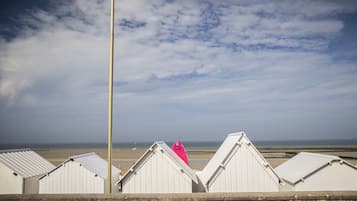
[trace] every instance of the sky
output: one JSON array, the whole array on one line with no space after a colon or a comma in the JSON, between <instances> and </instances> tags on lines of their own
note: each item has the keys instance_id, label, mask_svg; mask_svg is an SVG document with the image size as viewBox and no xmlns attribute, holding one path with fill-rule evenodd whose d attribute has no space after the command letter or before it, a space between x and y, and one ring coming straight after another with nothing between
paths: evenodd
<instances>
[{"instance_id":1,"label":"sky","mask_svg":"<svg viewBox=\"0 0 357 201\"><path fill-rule=\"evenodd\" d=\"M202 141L222 141L228 133L243 131L253 140L298 140L357 139L357 1L297 1L181 0L116 0L115 12L113 142L134 142L163 140ZM21 143L50 143L107 142L108 67L109 55L109 0L66 0L62 1L40 0L6 0L0 2L0 126L1 144Z\"/></svg>"}]
</instances>

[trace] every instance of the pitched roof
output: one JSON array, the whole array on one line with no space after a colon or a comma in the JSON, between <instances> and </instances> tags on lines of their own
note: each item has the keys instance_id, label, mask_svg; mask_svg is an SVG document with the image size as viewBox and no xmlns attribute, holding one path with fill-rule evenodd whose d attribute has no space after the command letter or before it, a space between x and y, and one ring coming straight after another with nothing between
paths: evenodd
<instances>
[{"instance_id":1,"label":"pitched roof","mask_svg":"<svg viewBox=\"0 0 357 201\"><path fill-rule=\"evenodd\" d=\"M106 161L93 152L92 153L88 153L80 155L72 156L70 158L79 163L84 167L90 171L95 173L99 176L103 178L107 178L108 166L107 161ZM114 166L112 166L112 175L121 173L120 172L120 170Z\"/></svg>"},{"instance_id":2,"label":"pitched roof","mask_svg":"<svg viewBox=\"0 0 357 201\"><path fill-rule=\"evenodd\" d=\"M278 175L282 177L285 181L291 184L295 184L303 180L315 172L329 164L336 161L345 163L355 168L354 166L344 161L340 158L336 156L322 154L303 152L301 152L295 156L277 167L275 169Z\"/></svg>"},{"instance_id":3,"label":"pitched roof","mask_svg":"<svg viewBox=\"0 0 357 201\"><path fill-rule=\"evenodd\" d=\"M106 161L93 152L89 153L87 153L79 155L72 156L55 168L50 171L49 174L57 169L67 162L73 161L77 162L83 166L83 167L92 172L96 174L100 177L104 179L108 178L107 177L107 169L108 165ZM121 171L117 168L114 166L112 166L112 174L113 176L120 173Z\"/></svg>"},{"instance_id":4,"label":"pitched roof","mask_svg":"<svg viewBox=\"0 0 357 201\"><path fill-rule=\"evenodd\" d=\"M256 153L252 155L255 156L262 166L269 169L269 173L280 180L279 176L275 173L273 169L270 165L255 147L247 137L244 132L238 132L236 133L229 134L213 156L204 168L200 173L200 178L202 182L206 185L210 182L210 180L216 176L219 172L220 168L224 166L227 162L227 161L234 152L236 146L240 147L239 146L244 143L248 144L250 148L249 150Z\"/></svg>"},{"instance_id":5,"label":"pitched roof","mask_svg":"<svg viewBox=\"0 0 357 201\"><path fill-rule=\"evenodd\" d=\"M11 150L4 150L0 151L0 162L18 174L25 178L44 174L46 173L55 167L55 166L35 152L30 149L15 149Z\"/></svg>"},{"instance_id":6,"label":"pitched roof","mask_svg":"<svg viewBox=\"0 0 357 201\"><path fill-rule=\"evenodd\" d=\"M187 164L183 162L181 158L180 158L172 151L170 147L167 146L165 142L159 141L157 141L148 149L147 150L134 164L126 173L117 183L117 184L121 182L134 172L135 169L138 168L141 163L141 162L145 161L146 158L152 154L153 154L153 150L157 148L161 148L163 151L163 153L167 155L169 159L170 159L176 164L178 168L182 169L184 173L190 177L195 183L198 183L197 177L195 173Z\"/></svg>"}]
</instances>

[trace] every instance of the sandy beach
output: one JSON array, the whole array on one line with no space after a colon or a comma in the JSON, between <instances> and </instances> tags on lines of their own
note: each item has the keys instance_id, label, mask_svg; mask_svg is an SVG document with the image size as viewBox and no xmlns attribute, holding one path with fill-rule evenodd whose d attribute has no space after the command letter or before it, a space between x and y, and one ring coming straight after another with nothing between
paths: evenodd
<instances>
[{"instance_id":1,"label":"sandy beach","mask_svg":"<svg viewBox=\"0 0 357 201\"><path fill-rule=\"evenodd\" d=\"M310 152L327 154L339 156L352 164L357 165L357 147L325 148L318 147L320 148L259 148L259 150L271 165L273 167L275 167L292 157L299 152L305 151ZM54 164L57 165L64 161L70 156L91 152L95 152L103 158L106 159L107 155L105 148L54 148L52 149L39 149L35 151ZM125 173L131 166L146 150L146 148L138 148L134 150L127 148L113 148L113 165L120 168ZM191 167L196 170L201 170L216 151L215 148L196 148L194 149L187 149Z\"/></svg>"}]
</instances>

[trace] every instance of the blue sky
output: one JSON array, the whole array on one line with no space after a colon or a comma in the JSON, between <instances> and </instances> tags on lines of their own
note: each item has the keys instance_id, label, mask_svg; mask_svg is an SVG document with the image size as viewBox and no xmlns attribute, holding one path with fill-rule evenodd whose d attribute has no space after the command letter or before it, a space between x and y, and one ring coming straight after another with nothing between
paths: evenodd
<instances>
[{"instance_id":1,"label":"blue sky","mask_svg":"<svg viewBox=\"0 0 357 201\"><path fill-rule=\"evenodd\" d=\"M114 116L113 140L117 142L168 140L199 141L222 140L227 133L244 130L253 140L336 139L357 139L357 3L353 1L210 1L119 0L116 6ZM0 122L2 143L67 142L106 142L107 96L109 29L109 1L42 1L2 1L0 20Z\"/></svg>"}]
</instances>

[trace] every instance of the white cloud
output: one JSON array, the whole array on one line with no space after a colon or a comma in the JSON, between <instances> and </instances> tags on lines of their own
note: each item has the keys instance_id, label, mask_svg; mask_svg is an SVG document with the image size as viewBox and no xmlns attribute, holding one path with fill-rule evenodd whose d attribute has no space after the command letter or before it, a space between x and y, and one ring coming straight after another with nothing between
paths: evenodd
<instances>
[{"instance_id":1,"label":"white cloud","mask_svg":"<svg viewBox=\"0 0 357 201\"><path fill-rule=\"evenodd\" d=\"M115 80L123 84L116 88L116 96L126 107L136 109L135 105L178 104L213 107L224 105L225 111L235 111L236 106L252 108L260 106L294 108L298 102L314 107L322 101L327 105L336 107L336 99L351 103L357 97L354 64L334 60L326 51L331 41L340 36L345 23L338 18L339 14L355 12L357 7L331 1L257 2L215 1L211 2L191 1L161 1L123 0L117 2L115 61ZM75 109L79 106L89 105L94 110L104 107L107 89L109 17L109 5L107 1L92 1L78 0L71 3L65 3L50 12L36 10L29 15L22 16L22 21L27 24L16 38L7 41L1 38L0 61L0 104L11 106L26 105L30 107L47 105ZM356 107L354 103L347 106ZM332 95L335 99L329 100Z\"/></svg>"},{"instance_id":2,"label":"white cloud","mask_svg":"<svg viewBox=\"0 0 357 201\"><path fill-rule=\"evenodd\" d=\"M137 21L145 25L137 28L126 28L117 24L116 54L117 76L119 80L132 82L149 79L154 76L161 79L194 73L216 76L222 72L241 72L253 66L257 69L285 70L278 66L285 66L283 57L296 58L290 62L296 64L303 62L297 58L305 57L301 51L309 50L313 51L327 48L331 36L338 35L343 27L343 22L335 18L321 19L305 18L299 16L327 16L348 10L333 3L323 3L322 8L318 9L314 6L307 6L311 9L299 9L309 3L299 1L293 4L260 3L256 4L240 4L221 7L220 24L212 30L208 29L206 34L213 34L212 40L205 42L197 38L178 36L171 36L177 34L197 34L196 28L204 19L202 13L208 7L198 2L174 2L156 1L149 4L139 1L123 1L117 4L118 14L117 19L124 19ZM4 44L1 62L2 69L1 91L2 97L21 97L16 95L31 87L33 82L44 77L60 73L73 84L69 90L79 89L99 80L105 82L105 77L102 72L106 68L108 37L108 4L102 1L89 2L85 1L74 1L74 4L65 4L59 7L55 13L48 13L44 11L38 11L33 13L32 17L25 16L26 22L39 28L35 30L28 28L23 31L23 36ZM262 45L295 48L292 52L276 52L268 50L236 52L228 47L229 43L244 45L240 50L255 48L255 45ZM305 61L302 65L312 66L312 61ZM314 65L322 65L323 60L317 60ZM159 40L172 37L174 41ZM258 14L265 11L269 17ZM87 75L78 79L78 75L83 73ZM322 36L324 39L315 39L316 35ZM215 43L215 38L225 44ZM190 27L194 29L192 33L187 32ZM258 61L265 61L271 63L263 63ZM295 69L291 66L285 69Z\"/></svg>"}]
</instances>

